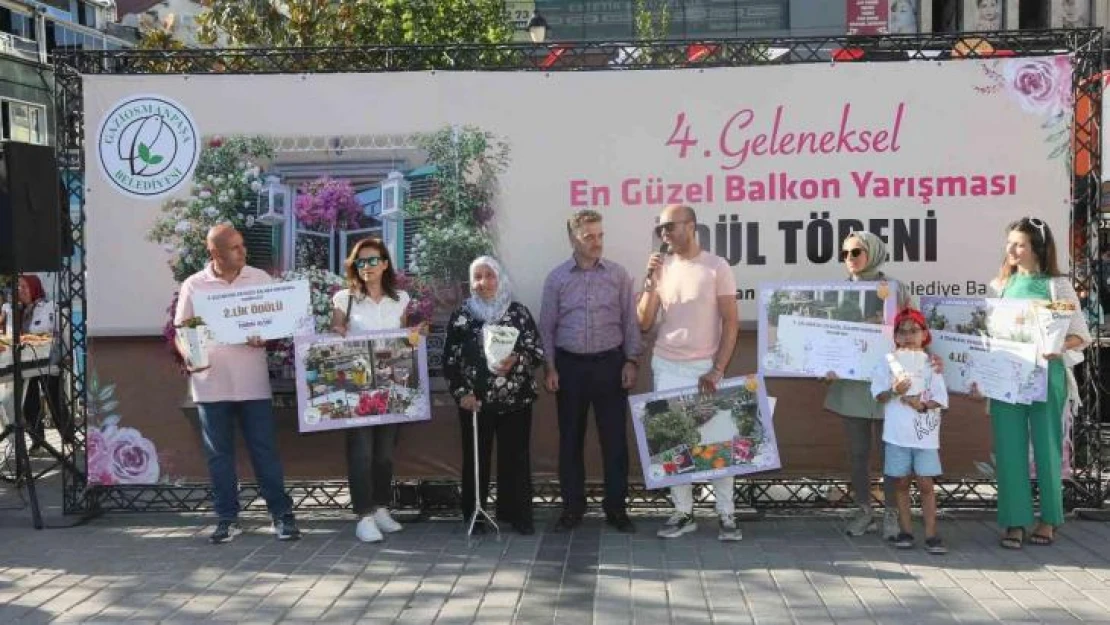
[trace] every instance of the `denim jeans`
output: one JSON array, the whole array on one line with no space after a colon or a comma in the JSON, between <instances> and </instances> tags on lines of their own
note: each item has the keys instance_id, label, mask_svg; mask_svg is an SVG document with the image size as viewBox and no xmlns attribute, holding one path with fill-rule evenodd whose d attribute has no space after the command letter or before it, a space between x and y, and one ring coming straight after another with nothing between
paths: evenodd
<instances>
[{"instance_id":1,"label":"denim jeans","mask_svg":"<svg viewBox=\"0 0 1110 625\"><path fill-rule=\"evenodd\" d=\"M219 520L236 520L239 511L238 486L235 457L235 424L237 419L241 425L244 440L261 494L272 517L276 519L292 512L292 500L285 492L282 466L276 443L276 431L271 399L260 400L197 403L204 447L212 485L214 507Z\"/></svg>"}]
</instances>

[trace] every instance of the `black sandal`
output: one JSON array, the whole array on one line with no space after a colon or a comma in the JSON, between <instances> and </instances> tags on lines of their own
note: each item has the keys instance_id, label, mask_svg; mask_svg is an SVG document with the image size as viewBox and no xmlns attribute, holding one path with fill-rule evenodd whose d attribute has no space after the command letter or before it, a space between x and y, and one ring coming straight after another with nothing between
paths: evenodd
<instances>
[{"instance_id":1,"label":"black sandal","mask_svg":"<svg viewBox=\"0 0 1110 625\"><path fill-rule=\"evenodd\" d=\"M1037 530L1032 531L1029 536L1029 543L1033 545L1042 546L1049 546L1053 544L1055 540L1055 528L1049 525L1043 525ZM1043 530L1044 528L1048 528L1053 531L1053 535L1049 536L1042 533L1038 530Z\"/></svg>"},{"instance_id":2,"label":"black sandal","mask_svg":"<svg viewBox=\"0 0 1110 625\"><path fill-rule=\"evenodd\" d=\"M1009 527L1003 536L1000 541L1000 546L1006 549L1017 550L1022 549L1025 536L1025 527ZM1017 532L1016 536L1011 534L1016 531Z\"/></svg>"}]
</instances>

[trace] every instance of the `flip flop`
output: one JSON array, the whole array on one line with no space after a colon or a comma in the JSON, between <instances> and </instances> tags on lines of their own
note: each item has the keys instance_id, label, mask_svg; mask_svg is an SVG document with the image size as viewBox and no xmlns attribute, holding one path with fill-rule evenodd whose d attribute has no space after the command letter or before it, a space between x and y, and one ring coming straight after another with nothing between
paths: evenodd
<instances>
[{"instance_id":1,"label":"flip flop","mask_svg":"<svg viewBox=\"0 0 1110 625\"><path fill-rule=\"evenodd\" d=\"M1025 529L1021 527L1013 527L1007 529L1006 534L1003 535L1000 541L1000 546L1006 549L1017 550L1022 549L1025 535ZM1010 535L1015 529L1019 532L1017 536Z\"/></svg>"}]
</instances>

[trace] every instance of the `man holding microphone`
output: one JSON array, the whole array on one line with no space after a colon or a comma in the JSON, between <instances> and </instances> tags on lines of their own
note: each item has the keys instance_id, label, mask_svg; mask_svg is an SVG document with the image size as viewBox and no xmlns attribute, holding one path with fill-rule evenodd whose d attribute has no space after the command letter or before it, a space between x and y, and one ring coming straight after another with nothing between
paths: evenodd
<instances>
[{"instance_id":1,"label":"man holding microphone","mask_svg":"<svg viewBox=\"0 0 1110 625\"><path fill-rule=\"evenodd\" d=\"M696 238L696 214L690 206L672 204L664 207L655 231L664 244L660 252L649 257L645 282L637 303L637 314L641 331L646 332L657 325L658 330L651 364L655 391L695 386L703 393L714 393L731 360L738 336L739 325L735 279L726 260L701 249ZM693 514L693 485L679 485L670 488L676 511L657 534L663 538L675 538L698 529ZM732 476L712 480L719 517L719 539L723 541L741 540L743 534L736 523Z\"/></svg>"}]
</instances>

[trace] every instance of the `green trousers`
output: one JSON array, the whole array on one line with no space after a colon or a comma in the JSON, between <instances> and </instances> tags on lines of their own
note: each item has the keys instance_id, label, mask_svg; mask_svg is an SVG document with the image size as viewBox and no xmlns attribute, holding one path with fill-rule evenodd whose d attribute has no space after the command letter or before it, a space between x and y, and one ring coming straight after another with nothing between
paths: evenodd
<instances>
[{"instance_id":1,"label":"green trousers","mask_svg":"<svg viewBox=\"0 0 1110 625\"><path fill-rule=\"evenodd\" d=\"M1062 415L1068 392L1064 366L1059 360L1050 361L1048 373L1048 389L1046 401L1023 405L990 400L998 490L998 523L1002 528L1031 526L1034 520L1028 451L1031 437L1033 447L1037 481L1039 487L1042 522L1054 526L1061 525L1064 520L1061 469L1063 446L1063 430Z\"/></svg>"}]
</instances>

